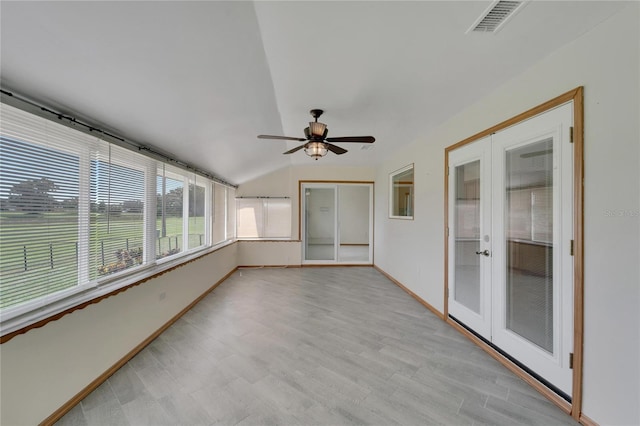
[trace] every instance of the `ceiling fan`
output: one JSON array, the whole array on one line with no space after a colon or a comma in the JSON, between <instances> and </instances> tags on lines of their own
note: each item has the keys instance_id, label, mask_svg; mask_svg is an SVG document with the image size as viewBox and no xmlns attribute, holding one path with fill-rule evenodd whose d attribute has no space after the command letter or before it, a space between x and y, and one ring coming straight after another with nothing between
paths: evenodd
<instances>
[{"instance_id":1,"label":"ceiling fan","mask_svg":"<svg viewBox=\"0 0 640 426\"><path fill-rule=\"evenodd\" d=\"M316 160L326 155L330 151L338 155L345 154L347 150L332 144L331 142L340 143L373 143L376 139L371 136L352 136L327 138L328 129L325 123L318 122L318 118L322 115L324 111L320 109L313 109L309 112L316 121L310 122L308 127L304 129L305 138L300 138L283 136L263 135L258 135L258 138L263 139L292 140L301 142L305 141L307 142L284 153L285 154L291 154L299 150L304 148L305 153Z\"/></svg>"}]
</instances>

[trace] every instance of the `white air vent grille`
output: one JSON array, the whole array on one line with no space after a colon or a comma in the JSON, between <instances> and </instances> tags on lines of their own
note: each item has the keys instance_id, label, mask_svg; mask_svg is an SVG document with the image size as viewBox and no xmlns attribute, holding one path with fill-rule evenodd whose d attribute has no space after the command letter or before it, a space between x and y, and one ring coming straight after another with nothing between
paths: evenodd
<instances>
[{"instance_id":1,"label":"white air vent grille","mask_svg":"<svg viewBox=\"0 0 640 426\"><path fill-rule=\"evenodd\" d=\"M527 2L523 1L495 1L490 6L474 23L466 32L492 32L494 33L501 29L506 22L515 15L515 13Z\"/></svg>"}]
</instances>

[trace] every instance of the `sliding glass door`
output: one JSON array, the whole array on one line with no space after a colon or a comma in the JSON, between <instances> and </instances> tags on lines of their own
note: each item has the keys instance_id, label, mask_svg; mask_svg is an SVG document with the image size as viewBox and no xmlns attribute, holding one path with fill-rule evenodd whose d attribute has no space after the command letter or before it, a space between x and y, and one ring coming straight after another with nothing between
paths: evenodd
<instances>
[{"instance_id":1,"label":"sliding glass door","mask_svg":"<svg viewBox=\"0 0 640 426\"><path fill-rule=\"evenodd\" d=\"M301 183L302 200L301 211L301 224L303 244L303 261L307 264L372 264L372 193L373 189L372 184L324 183Z\"/></svg>"}]
</instances>

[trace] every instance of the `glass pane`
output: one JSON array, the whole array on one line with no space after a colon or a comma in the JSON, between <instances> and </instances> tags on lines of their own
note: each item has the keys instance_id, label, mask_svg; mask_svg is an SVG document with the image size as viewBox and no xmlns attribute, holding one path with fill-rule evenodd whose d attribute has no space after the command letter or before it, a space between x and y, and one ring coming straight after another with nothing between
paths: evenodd
<instances>
[{"instance_id":1,"label":"glass pane","mask_svg":"<svg viewBox=\"0 0 640 426\"><path fill-rule=\"evenodd\" d=\"M506 152L506 212L505 216L507 257L506 262L506 327L549 352L553 352L553 176L553 139L544 140L511 150Z\"/></svg>"},{"instance_id":2,"label":"glass pane","mask_svg":"<svg viewBox=\"0 0 640 426\"><path fill-rule=\"evenodd\" d=\"M306 203L305 218L306 227L305 231L306 251L306 260L334 260L335 236L335 208L334 189L330 188L305 188Z\"/></svg>"},{"instance_id":3,"label":"glass pane","mask_svg":"<svg viewBox=\"0 0 640 426\"><path fill-rule=\"evenodd\" d=\"M157 237L156 258L158 259L178 253L182 251L183 217L183 192L184 184L183 179L177 176L173 177L165 176L161 168L160 174L157 178L157 189L158 193L157 208Z\"/></svg>"},{"instance_id":4,"label":"glass pane","mask_svg":"<svg viewBox=\"0 0 640 426\"><path fill-rule=\"evenodd\" d=\"M105 158L91 161L91 181L90 254L90 279L94 279L140 265L143 260L144 200L144 172L133 168L120 165L109 159L108 148L99 154Z\"/></svg>"},{"instance_id":5,"label":"glass pane","mask_svg":"<svg viewBox=\"0 0 640 426\"><path fill-rule=\"evenodd\" d=\"M189 249L198 247L203 245L206 243L205 232L205 187L194 183L189 183L189 208L188 229L189 233L188 244Z\"/></svg>"},{"instance_id":6,"label":"glass pane","mask_svg":"<svg viewBox=\"0 0 640 426\"><path fill-rule=\"evenodd\" d=\"M370 190L368 186L348 185L339 185L339 210L340 232L339 260L343 262L353 261L356 262L364 262L369 261L369 222Z\"/></svg>"},{"instance_id":7,"label":"glass pane","mask_svg":"<svg viewBox=\"0 0 640 426\"><path fill-rule=\"evenodd\" d=\"M0 145L0 308L13 306L78 284L78 234L79 156L64 151L22 141L1 137Z\"/></svg>"},{"instance_id":8,"label":"glass pane","mask_svg":"<svg viewBox=\"0 0 640 426\"><path fill-rule=\"evenodd\" d=\"M480 313L480 287L481 283L480 256L475 253L480 250L480 161L478 160L455 168L455 272L454 297L456 301L477 313Z\"/></svg>"}]
</instances>

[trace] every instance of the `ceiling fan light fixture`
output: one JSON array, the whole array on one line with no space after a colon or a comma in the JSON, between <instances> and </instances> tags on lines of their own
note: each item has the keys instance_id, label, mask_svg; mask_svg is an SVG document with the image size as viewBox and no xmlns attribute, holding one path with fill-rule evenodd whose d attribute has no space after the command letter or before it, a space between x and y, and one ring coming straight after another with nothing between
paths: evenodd
<instances>
[{"instance_id":1,"label":"ceiling fan light fixture","mask_svg":"<svg viewBox=\"0 0 640 426\"><path fill-rule=\"evenodd\" d=\"M309 128L312 136L317 137L323 137L325 133L326 128L326 124L319 122L315 121L317 122L310 122L309 124Z\"/></svg>"},{"instance_id":2,"label":"ceiling fan light fixture","mask_svg":"<svg viewBox=\"0 0 640 426\"><path fill-rule=\"evenodd\" d=\"M304 150L306 154L316 160L326 155L328 151L326 145L322 142L310 142L305 146Z\"/></svg>"}]
</instances>

